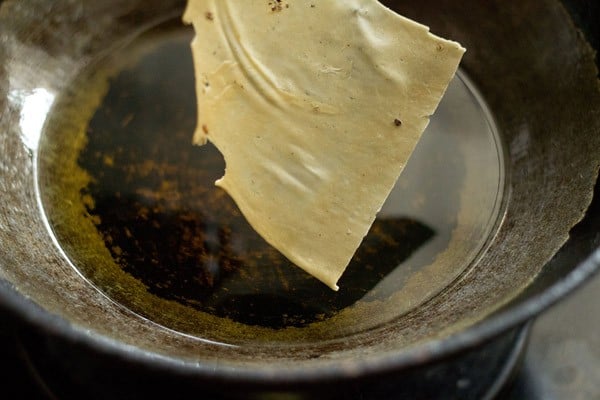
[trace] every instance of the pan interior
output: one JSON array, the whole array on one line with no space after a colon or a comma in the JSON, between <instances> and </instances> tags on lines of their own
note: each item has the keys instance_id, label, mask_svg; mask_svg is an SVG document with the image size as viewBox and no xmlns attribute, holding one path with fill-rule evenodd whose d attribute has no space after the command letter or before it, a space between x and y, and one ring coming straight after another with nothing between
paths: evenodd
<instances>
[{"instance_id":1,"label":"pan interior","mask_svg":"<svg viewBox=\"0 0 600 400\"><path fill-rule=\"evenodd\" d=\"M190 142L196 116L193 70L189 45L193 34L172 20L148 31L81 74L75 84L61 94L49 113L38 151L38 186L43 210L56 241L73 267L106 296L143 317L183 334L229 343L317 340L339 337L382 325L416 308L441 291L472 265L497 225L504 186L503 149L492 117L479 92L463 70L457 74L406 168L341 281L341 290L335 293L294 266L255 233L226 194L212 183L225 173L223 159L213 146L196 147Z\"/></svg>"}]
</instances>

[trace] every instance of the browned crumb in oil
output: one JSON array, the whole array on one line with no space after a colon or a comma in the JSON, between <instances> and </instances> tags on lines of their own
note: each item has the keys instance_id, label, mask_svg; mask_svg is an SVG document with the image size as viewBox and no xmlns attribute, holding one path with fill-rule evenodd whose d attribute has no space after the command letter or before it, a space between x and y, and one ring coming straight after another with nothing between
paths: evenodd
<instances>
[{"instance_id":1,"label":"browned crumb in oil","mask_svg":"<svg viewBox=\"0 0 600 400\"><path fill-rule=\"evenodd\" d=\"M272 12L279 12L283 10L285 8L289 8L289 4L287 3L283 4L282 0L271 0L273 1L269 1L269 6Z\"/></svg>"}]
</instances>

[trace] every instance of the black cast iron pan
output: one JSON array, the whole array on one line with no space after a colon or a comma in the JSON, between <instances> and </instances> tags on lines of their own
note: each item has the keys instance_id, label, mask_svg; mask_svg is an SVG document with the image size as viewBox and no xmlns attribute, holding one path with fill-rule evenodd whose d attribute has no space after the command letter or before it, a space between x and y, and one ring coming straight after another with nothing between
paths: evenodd
<instances>
[{"instance_id":1,"label":"black cast iron pan","mask_svg":"<svg viewBox=\"0 0 600 400\"><path fill-rule=\"evenodd\" d=\"M407 192L427 195L417 208L402 208L404 215L381 219L357 257L344 292L336 297L288 267L256 237L248 239L244 254L235 243L238 232L251 235L228 200L205 184L222 166L216 154L191 148L186 141L194 120L187 45L191 32L179 23L183 1L4 1L0 5L0 303L11 312L29 350L45 355L46 370L67 371L75 382L70 386L99 397L117 396L109 382L118 379L120 393L166 393L185 388L223 397L289 393L326 396L387 393L381 386L396 382L391 392L443 398L467 397L435 380L437 368L456 369L455 357L492 375L502 372L503 362L480 357L483 348L500 355L520 340L519 328L594 274L600 262L597 201L590 207L600 162L600 96L593 44L598 45L598 8L591 2L526 1L522 2L386 2L405 15L429 25L434 33L460 41L467 49L453 100L434 117L438 128L427 145L436 152L423 151L416 171L450 171L447 180L406 178ZM460 156L452 158L435 146L441 140ZM171 148L180 156L173 158L161 151ZM206 264L206 257L217 255L217 264ZM403 194L389 201L403 204ZM195 248L193 237L205 238ZM213 237L206 232L217 223Z\"/></svg>"}]
</instances>

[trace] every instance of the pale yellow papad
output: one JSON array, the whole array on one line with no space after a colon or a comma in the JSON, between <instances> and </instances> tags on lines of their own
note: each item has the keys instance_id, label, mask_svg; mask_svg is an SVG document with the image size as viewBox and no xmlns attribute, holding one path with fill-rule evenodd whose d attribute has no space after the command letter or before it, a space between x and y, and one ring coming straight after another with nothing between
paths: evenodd
<instances>
[{"instance_id":1,"label":"pale yellow papad","mask_svg":"<svg viewBox=\"0 0 600 400\"><path fill-rule=\"evenodd\" d=\"M268 242L294 263L335 290L339 279L394 185L456 71L465 50L457 43L439 38L429 33L428 28L398 15L374 0L292 0L288 1L232 0L190 0L183 20L193 24L197 35L192 44L198 99L198 127L193 140L200 145L209 140L220 150L226 160L226 174L216 184L229 193L254 229Z\"/></svg>"}]
</instances>

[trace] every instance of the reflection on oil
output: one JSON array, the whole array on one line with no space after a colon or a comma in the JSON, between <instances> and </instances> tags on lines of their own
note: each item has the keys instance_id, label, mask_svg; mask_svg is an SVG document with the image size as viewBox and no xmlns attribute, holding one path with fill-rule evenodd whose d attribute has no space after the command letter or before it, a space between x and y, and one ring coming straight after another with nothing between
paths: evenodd
<instances>
[{"instance_id":1,"label":"reflection on oil","mask_svg":"<svg viewBox=\"0 0 600 400\"><path fill-rule=\"evenodd\" d=\"M44 88L37 88L30 91L13 90L9 94L9 99L12 103L21 108L19 123L22 141L26 148L33 152L37 150L40 138L46 119L55 99L55 95Z\"/></svg>"}]
</instances>

